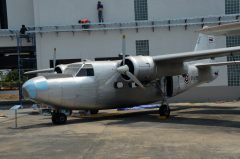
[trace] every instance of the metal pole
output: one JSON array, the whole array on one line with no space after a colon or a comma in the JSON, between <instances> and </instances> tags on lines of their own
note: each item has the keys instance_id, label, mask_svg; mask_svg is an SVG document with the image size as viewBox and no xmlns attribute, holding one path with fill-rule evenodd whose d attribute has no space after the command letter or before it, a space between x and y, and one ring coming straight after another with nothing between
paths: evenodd
<instances>
[{"instance_id":1,"label":"metal pole","mask_svg":"<svg viewBox=\"0 0 240 159\"><path fill-rule=\"evenodd\" d=\"M126 54L126 37L124 34L122 37L122 46L123 60L123 65L125 65L125 60L126 56L125 58Z\"/></svg>"},{"instance_id":2,"label":"metal pole","mask_svg":"<svg viewBox=\"0 0 240 159\"><path fill-rule=\"evenodd\" d=\"M53 68L57 67L56 66L56 48L54 48L53 61Z\"/></svg>"},{"instance_id":3,"label":"metal pole","mask_svg":"<svg viewBox=\"0 0 240 159\"><path fill-rule=\"evenodd\" d=\"M17 47L18 61L18 76L19 82L18 80L19 94L19 104L22 105L22 95L21 80L21 70L20 55L20 39L18 38L20 38L18 33L16 33Z\"/></svg>"},{"instance_id":4,"label":"metal pole","mask_svg":"<svg viewBox=\"0 0 240 159\"><path fill-rule=\"evenodd\" d=\"M15 109L15 128L17 128L17 109Z\"/></svg>"}]
</instances>

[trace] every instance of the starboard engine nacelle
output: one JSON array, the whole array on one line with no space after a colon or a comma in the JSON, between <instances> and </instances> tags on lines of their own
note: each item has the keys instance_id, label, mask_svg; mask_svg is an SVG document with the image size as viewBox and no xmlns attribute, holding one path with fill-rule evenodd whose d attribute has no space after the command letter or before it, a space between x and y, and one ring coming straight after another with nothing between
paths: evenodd
<instances>
[{"instance_id":1,"label":"starboard engine nacelle","mask_svg":"<svg viewBox=\"0 0 240 159\"><path fill-rule=\"evenodd\" d=\"M133 75L137 77L137 79L143 82L148 82L154 80L156 77L156 69L155 64L152 58L153 57L145 56L130 56L126 58L125 63L129 68L129 70ZM127 76L125 75L122 75L123 79L127 81L131 79ZM123 62L121 62L121 65L123 65Z\"/></svg>"},{"instance_id":2,"label":"starboard engine nacelle","mask_svg":"<svg viewBox=\"0 0 240 159\"><path fill-rule=\"evenodd\" d=\"M57 65L54 70L54 72L56 72L58 74L63 74L65 69L67 68L67 65Z\"/></svg>"}]
</instances>

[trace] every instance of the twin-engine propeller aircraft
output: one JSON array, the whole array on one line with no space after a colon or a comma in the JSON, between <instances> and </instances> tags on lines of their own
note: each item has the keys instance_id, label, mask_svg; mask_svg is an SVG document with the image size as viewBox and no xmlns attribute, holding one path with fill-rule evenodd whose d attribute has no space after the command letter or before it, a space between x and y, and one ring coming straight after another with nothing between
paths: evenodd
<instances>
[{"instance_id":1,"label":"twin-engine propeller aircraft","mask_svg":"<svg viewBox=\"0 0 240 159\"><path fill-rule=\"evenodd\" d=\"M218 77L218 70L211 67L215 66L228 65L240 63L240 61L228 62L212 62L213 58L234 54L240 51L240 47L225 48L206 50L214 46L215 39L211 36L200 34L199 38L194 51L190 52L153 56L131 56L125 57L125 35L123 39L123 59L115 61L86 61L64 65L59 65L54 68L28 72L25 74L53 72L52 74L42 75L28 80L23 86L23 91L24 97L39 103L44 103L53 106L54 110L52 114L52 122L55 124L63 124L67 122L67 117L63 110L65 109L72 110L87 110L96 113L100 110L105 109L123 108L128 107L152 103L162 100L162 104L159 110L160 116L170 117L170 109L166 99L177 95L193 87L213 80Z\"/></svg>"}]
</instances>

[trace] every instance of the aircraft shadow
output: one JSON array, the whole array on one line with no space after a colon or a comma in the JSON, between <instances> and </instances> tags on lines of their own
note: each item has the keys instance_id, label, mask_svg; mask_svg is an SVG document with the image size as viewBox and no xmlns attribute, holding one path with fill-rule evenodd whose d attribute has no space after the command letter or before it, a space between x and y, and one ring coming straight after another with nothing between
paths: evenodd
<instances>
[{"instance_id":1,"label":"aircraft shadow","mask_svg":"<svg viewBox=\"0 0 240 159\"><path fill-rule=\"evenodd\" d=\"M225 120L224 118L220 119L213 119L203 118L205 114L208 115L214 114L212 115L222 115L226 114L231 115L240 115L240 110L233 110L240 107L234 106L229 107L195 106L174 106L170 108L173 111L180 111L179 115L171 116L171 118L163 120L159 118L158 114L158 110L153 110L139 111L132 111L134 112L129 111L118 113L101 113L97 115L90 116L84 117L72 117L68 120L67 124L78 124L90 122L94 122L107 120L111 120L105 125L125 125L133 123L144 122L156 122L160 124L162 123L175 124L191 125L223 127L236 128L240 128L240 121L233 121ZM49 123L44 123L22 126L21 129L29 129L56 126L51 123L51 117L46 117L49 119ZM188 117L189 114L198 114L203 116L203 117L199 118ZM189 109L198 109L196 110L187 110ZM203 108L206 110L198 110ZM57 126L62 126L61 124Z\"/></svg>"},{"instance_id":2,"label":"aircraft shadow","mask_svg":"<svg viewBox=\"0 0 240 159\"><path fill-rule=\"evenodd\" d=\"M205 119L201 118L179 117L174 117L173 120L169 121L162 121L166 123L177 124L190 125L207 126L221 127L236 128L240 128L240 122L236 121L223 120L215 119Z\"/></svg>"}]
</instances>

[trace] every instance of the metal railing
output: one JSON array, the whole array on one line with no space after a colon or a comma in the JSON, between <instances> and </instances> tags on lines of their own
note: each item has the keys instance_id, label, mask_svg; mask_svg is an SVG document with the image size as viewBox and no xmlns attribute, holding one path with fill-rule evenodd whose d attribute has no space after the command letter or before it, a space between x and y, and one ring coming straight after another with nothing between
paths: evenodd
<instances>
[{"instance_id":1,"label":"metal railing","mask_svg":"<svg viewBox=\"0 0 240 159\"><path fill-rule=\"evenodd\" d=\"M222 24L235 22L239 22L240 18L240 14L231 14L227 15L218 15L202 17L182 18L178 19L160 20L137 21L129 22L124 22L102 23L95 23L77 24L69 25L47 26L38 26L28 27L29 29L28 34L32 34L35 33L39 34L50 33L54 32L58 34L58 33L63 32L71 32L74 34L75 32L88 31L99 31L118 30L135 29L138 33L138 29L147 28L151 28L153 32L154 30L155 32L155 28L166 28L170 31L172 27L184 27L186 31L187 30L189 26L195 26L199 25L202 27L206 25L218 25ZM20 30L4 29L0 31L0 37L15 37L17 32Z\"/></svg>"}]
</instances>

